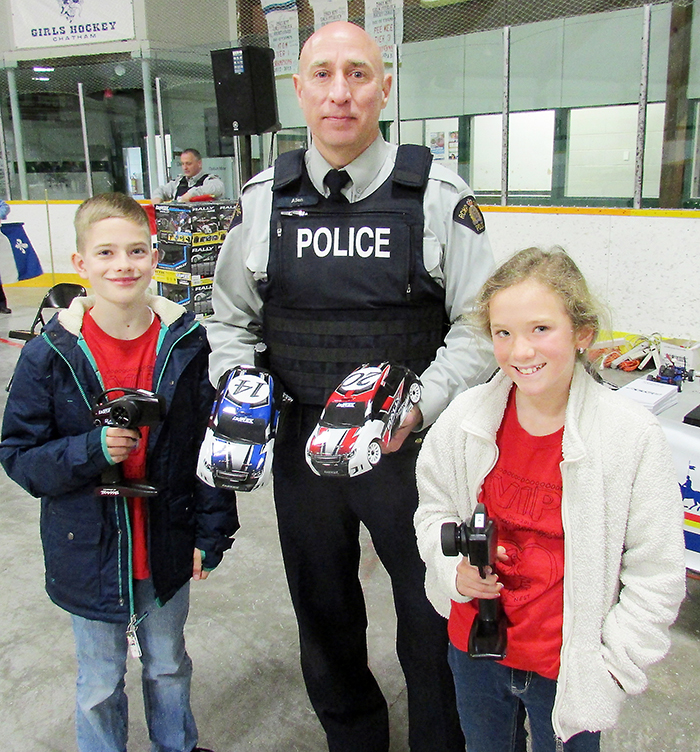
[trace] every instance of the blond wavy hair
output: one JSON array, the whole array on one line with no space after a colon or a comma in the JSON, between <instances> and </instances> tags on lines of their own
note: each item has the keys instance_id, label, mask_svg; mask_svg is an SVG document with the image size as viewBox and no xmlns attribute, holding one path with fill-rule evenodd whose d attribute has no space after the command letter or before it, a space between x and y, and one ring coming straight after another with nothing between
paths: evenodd
<instances>
[{"instance_id":1,"label":"blond wavy hair","mask_svg":"<svg viewBox=\"0 0 700 752\"><path fill-rule=\"evenodd\" d=\"M496 294L502 290L525 281L533 279L548 287L560 298L571 321L576 334L586 329L594 333L591 342L595 341L600 329L601 308L590 291L583 275L569 255L561 247L554 247L550 250L544 250L538 247L531 247L520 251L498 267L481 288L476 300L473 314L476 326L491 340L490 317L490 302Z\"/></svg>"}]
</instances>

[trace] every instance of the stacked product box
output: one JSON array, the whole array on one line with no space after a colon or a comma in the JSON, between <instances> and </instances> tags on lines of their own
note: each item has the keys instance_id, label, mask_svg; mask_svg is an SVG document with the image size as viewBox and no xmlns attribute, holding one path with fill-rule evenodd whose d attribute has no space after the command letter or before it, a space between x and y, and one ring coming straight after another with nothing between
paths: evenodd
<instances>
[{"instance_id":1,"label":"stacked product box","mask_svg":"<svg viewBox=\"0 0 700 752\"><path fill-rule=\"evenodd\" d=\"M211 300L214 271L219 251L227 233L238 204L232 201L159 204L155 206L159 260L154 276L157 283L159 294L184 306L198 315L207 316L213 312Z\"/></svg>"}]
</instances>

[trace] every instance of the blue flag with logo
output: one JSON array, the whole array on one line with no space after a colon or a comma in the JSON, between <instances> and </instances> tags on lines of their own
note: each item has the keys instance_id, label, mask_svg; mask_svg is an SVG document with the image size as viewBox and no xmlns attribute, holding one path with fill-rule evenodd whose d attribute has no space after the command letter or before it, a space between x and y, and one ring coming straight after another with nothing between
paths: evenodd
<instances>
[{"instance_id":1,"label":"blue flag with logo","mask_svg":"<svg viewBox=\"0 0 700 752\"><path fill-rule=\"evenodd\" d=\"M7 238L10 243L12 249L15 265L17 269L17 279L20 281L34 278L43 275L43 270L38 257L24 229L22 222L3 222L0 226L0 230Z\"/></svg>"}]
</instances>

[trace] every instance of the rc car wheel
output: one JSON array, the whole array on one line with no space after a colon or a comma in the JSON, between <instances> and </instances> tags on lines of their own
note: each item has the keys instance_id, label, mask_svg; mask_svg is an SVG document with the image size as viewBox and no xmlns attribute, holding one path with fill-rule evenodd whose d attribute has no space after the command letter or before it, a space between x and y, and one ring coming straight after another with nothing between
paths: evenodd
<instances>
[{"instance_id":1,"label":"rc car wheel","mask_svg":"<svg viewBox=\"0 0 700 752\"><path fill-rule=\"evenodd\" d=\"M410 385L408 395L411 402L415 404L420 401L421 393L421 387L419 383L415 382Z\"/></svg>"},{"instance_id":2,"label":"rc car wheel","mask_svg":"<svg viewBox=\"0 0 700 752\"><path fill-rule=\"evenodd\" d=\"M379 462L381 458L381 447L379 442L375 441L370 442L367 451L367 457L368 461L371 466L375 466Z\"/></svg>"}]
</instances>

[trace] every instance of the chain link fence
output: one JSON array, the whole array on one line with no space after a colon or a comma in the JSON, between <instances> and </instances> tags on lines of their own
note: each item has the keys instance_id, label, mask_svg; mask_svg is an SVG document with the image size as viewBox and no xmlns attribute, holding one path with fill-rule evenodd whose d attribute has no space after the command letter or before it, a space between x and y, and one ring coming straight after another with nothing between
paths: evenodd
<instances>
[{"instance_id":1,"label":"chain link fence","mask_svg":"<svg viewBox=\"0 0 700 752\"><path fill-rule=\"evenodd\" d=\"M667 0L652 0L648 3L641 0L465 0L454 2L450 0L406 0L403 6L403 43L409 43L435 39L546 21L653 5L668 4ZM239 33L241 43L268 46L267 28L260 0L239 0ZM299 20L301 45L313 33L314 15L309 0L297 0L296 4ZM364 27L365 4L360 0L348 0L348 20ZM694 0L677 0L674 5L691 6Z\"/></svg>"},{"instance_id":2,"label":"chain link fence","mask_svg":"<svg viewBox=\"0 0 700 752\"><path fill-rule=\"evenodd\" d=\"M151 39L144 58L127 53L22 62L12 71L21 115L28 198L82 198L86 191L86 164L90 166L94 190L124 190L136 195L149 196L149 180L160 180L177 167L177 153L190 146L201 150L214 170L229 171L231 159L218 157L232 153L219 136L210 51L241 45L270 46L267 23L260 0L239 0L232 32L220 18L214 25L207 12L188 14L179 21L182 30L172 39ZM669 2L625 0L406 0L402 8L401 49L408 53L424 47L417 42L457 44L460 37L487 32L491 78L477 72L452 69L437 56L432 62L439 74L444 93L439 106L428 105L415 77L415 67L423 63L420 57L410 59L393 76L406 75L399 99L401 121L417 121L439 117L464 117L502 111L502 41L500 29L573 19L649 7L672 6ZM20 198L20 177L14 158L17 149L8 75L0 75L0 123L8 165L0 164L0 196ZM288 76L277 80L283 130L276 136L279 149L302 146L306 135ZM314 12L309 0L296 0L300 47L314 30ZM538 110L538 99L519 96L522 86L517 59L513 64L512 111ZM252 138L254 172L265 166L270 138ZM539 71L534 71L535 86L553 86L557 72L547 68L546 55ZM365 1L348 0L348 19L365 27ZM589 106L617 103L595 100L596 82L587 81L584 63L579 88L590 92ZM629 95L620 96L627 104L636 101L637 70L630 70ZM158 175L149 175L149 151L157 151ZM82 146L81 108L86 122L88 154ZM386 121L395 120L399 107L385 110ZM668 24L657 37L668 44ZM690 7L693 0L678 0L673 6ZM659 83L657 101L663 101L664 81ZM34 70L45 63L54 70L45 72ZM172 13L172 5L162 4L162 13ZM665 67L667 50L658 54ZM415 140L413 130L402 140ZM82 84L84 95L81 102L78 84ZM594 46L586 54L597 55ZM147 138L149 130L157 139Z\"/></svg>"}]
</instances>

